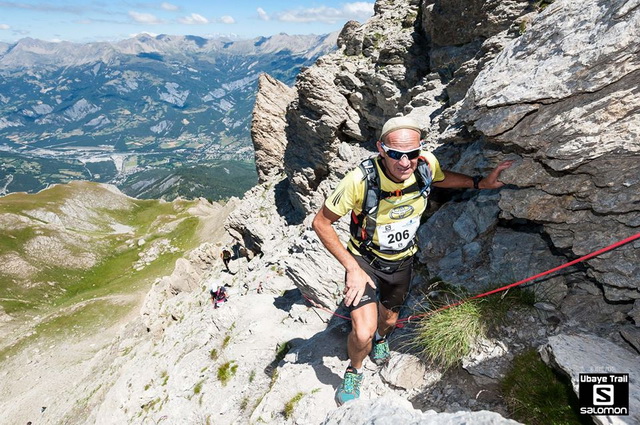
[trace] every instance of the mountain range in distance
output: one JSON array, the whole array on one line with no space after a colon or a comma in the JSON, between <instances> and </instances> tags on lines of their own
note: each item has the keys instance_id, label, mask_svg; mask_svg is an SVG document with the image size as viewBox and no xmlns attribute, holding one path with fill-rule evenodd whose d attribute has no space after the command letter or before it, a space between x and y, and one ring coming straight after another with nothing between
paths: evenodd
<instances>
[{"instance_id":1,"label":"mountain range in distance","mask_svg":"<svg viewBox=\"0 0 640 425\"><path fill-rule=\"evenodd\" d=\"M83 44L64 42L55 43L26 38L12 44L0 43L0 194L22 191L36 192L50 185L78 179L113 183L130 196L145 198L203 197L215 200L241 195L257 182L250 136L250 122L259 73L265 72L290 85L302 67L312 64L318 57L335 49L337 33L325 35L277 35L246 40L165 35L141 35L115 43L100 42Z\"/></svg>"}]
</instances>

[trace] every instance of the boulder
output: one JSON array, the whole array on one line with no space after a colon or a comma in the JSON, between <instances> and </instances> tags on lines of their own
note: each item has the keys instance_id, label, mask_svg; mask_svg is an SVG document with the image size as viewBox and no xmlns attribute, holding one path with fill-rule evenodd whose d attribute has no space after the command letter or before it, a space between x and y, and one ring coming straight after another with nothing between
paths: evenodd
<instances>
[{"instance_id":1,"label":"boulder","mask_svg":"<svg viewBox=\"0 0 640 425\"><path fill-rule=\"evenodd\" d=\"M425 364L417 357L411 354L395 353L391 357L388 364L381 370L381 376L384 381L393 387L408 390L422 387L425 382L425 375L427 371Z\"/></svg>"},{"instance_id":2,"label":"boulder","mask_svg":"<svg viewBox=\"0 0 640 425\"><path fill-rule=\"evenodd\" d=\"M407 424L434 425L458 425L469 424L480 425L519 424L519 422L504 418L497 413L485 411L446 413L437 413L432 410L424 412L414 409L410 402L397 396L390 395L372 400L361 399L349 402L328 414L322 425L370 424L383 425Z\"/></svg>"},{"instance_id":3,"label":"boulder","mask_svg":"<svg viewBox=\"0 0 640 425\"><path fill-rule=\"evenodd\" d=\"M354 56L362 54L362 44L364 36L361 25L359 22L351 20L346 23L338 36L337 43L338 47L340 48L344 47L344 54L348 56Z\"/></svg>"}]
</instances>

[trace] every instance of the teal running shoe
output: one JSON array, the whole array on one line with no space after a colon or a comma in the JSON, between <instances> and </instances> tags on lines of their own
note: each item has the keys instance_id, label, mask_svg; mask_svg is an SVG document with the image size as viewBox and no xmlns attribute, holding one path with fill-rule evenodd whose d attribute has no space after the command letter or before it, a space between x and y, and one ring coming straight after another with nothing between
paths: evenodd
<instances>
[{"instance_id":1,"label":"teal running shoe","mask_svg":"<svg viewBox=\"0 0 640 425\"><path fill-rule=\"evenodd\" d=\"M388 343L385 338L378 341L374 341L373 346L372 354L371 356L372 360L376 365L381 366L387 364L390 358L390 352Z\"/></svg>"},{"instance_id":2,"label":"teal running shoe","mask_svg":"<svg viewBox=\"0 0 640 425\"><path fill-rule=\"evenodd\" d=\"M345 403L345 402L359 398L360 394L360 387L363 379L363 375L357 372L355 368L349 366L345 372L344 377L336 392L336 401L339 406Z\"/></svg>"}]
</instances>

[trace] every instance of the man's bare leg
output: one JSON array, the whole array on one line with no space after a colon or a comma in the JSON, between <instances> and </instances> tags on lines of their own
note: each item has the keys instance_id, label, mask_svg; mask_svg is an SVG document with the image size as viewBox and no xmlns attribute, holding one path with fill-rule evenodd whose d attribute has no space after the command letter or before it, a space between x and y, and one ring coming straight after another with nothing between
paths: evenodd
<instances>
[{"instance_id":1,"label":"man's bare leg","mask_svg":"<svg viewBox=\"0 0 640 425\"><path fill-rule=\"evenodd\" d=\"M377 307L376 303L370 303L351 311L352 325L352 330L348 337L347 345L348 353L352 366L357 369L360 369L364 360L371 350L373 336L378 325L377 311Z\"/></svg>"},{"instance_id":2,"label":"man's bare leg","mask_svg":"<svg viewBox=\"0 0 640 425\"><path fill-rule=\"evenodd\" d=\"M380 336L385 337L394 329L400 312L394 312L386 308L382 304L378 303L378 317L377 330Z\"/></svg>"}]
</instances>

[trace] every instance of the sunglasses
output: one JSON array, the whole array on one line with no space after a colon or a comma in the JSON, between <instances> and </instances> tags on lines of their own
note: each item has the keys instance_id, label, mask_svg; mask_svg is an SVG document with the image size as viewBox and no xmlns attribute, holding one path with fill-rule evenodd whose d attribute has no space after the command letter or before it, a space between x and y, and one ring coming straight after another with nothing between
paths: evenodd
<instances>
[{"instance_id":1,"label":"sunglasses","mask_svg":"<svg viewBox=\"0 0 640 425\"><path fill-rule=\"evenodd\" d=\"M405 155L409 161L418 158L420 154L421 149L423 145L422 141L419 147L415 149L407 151L397 150L391 149L386 146L382 141L381 143L381 147L390 158L394 160L401 160Z\"/></svg>"}]
</instances>

